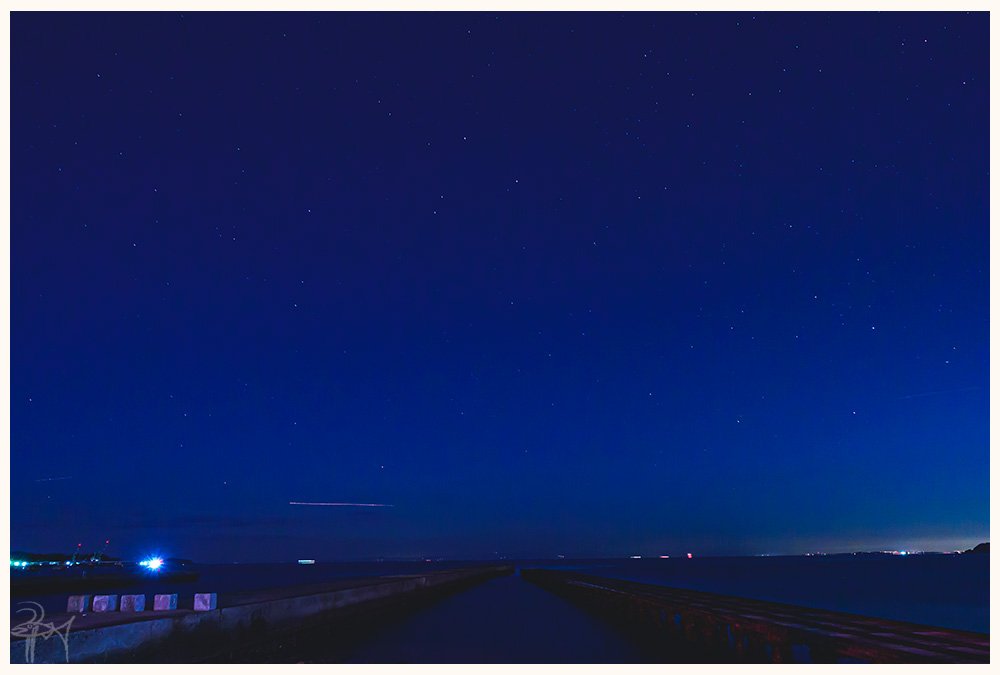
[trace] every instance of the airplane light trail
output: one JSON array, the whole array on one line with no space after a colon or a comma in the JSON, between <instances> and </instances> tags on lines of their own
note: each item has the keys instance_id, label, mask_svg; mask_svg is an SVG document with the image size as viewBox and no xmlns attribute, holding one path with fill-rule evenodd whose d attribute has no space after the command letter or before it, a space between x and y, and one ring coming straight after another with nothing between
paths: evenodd
<instances>
[{"instance_id":1,"label":"airplane light trail","mask_svg":"<svg viewBox=\"0 0 1000 675\"><path fill-rule=\"evenodd\" d=\"M368 503L349 503L327 502L306 502L290 501L288 505L314 506L337 507L394 507L390 504Z\"/></svg>"}]
</instances>

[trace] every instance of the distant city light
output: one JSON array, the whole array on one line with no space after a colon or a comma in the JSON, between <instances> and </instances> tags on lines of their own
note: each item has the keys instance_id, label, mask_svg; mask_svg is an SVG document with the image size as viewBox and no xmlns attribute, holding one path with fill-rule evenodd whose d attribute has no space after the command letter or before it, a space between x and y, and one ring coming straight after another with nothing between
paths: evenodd
<instances>
[{"instance_id":1,"label":"distant city light","mask_svg":"<svg viewBox=\"0 0 1000 675\"><path fill-rule=\"evenodd\" d=\"M145 560L139 562L139 565L148 569L152 571L155 571L161 568L163 564L162 558L156 557Z\"/></svg>"},{"instance_id":2,"label":"distant city light","mask_svg":"<svg viewBox=\"0 0 1000 675\"><path fill-rule=\"evenodd\" d=\"M687 557L688 559L692 559L693 558L693 554L691 553L687 553Z\"/></svg>"}]
</instances>

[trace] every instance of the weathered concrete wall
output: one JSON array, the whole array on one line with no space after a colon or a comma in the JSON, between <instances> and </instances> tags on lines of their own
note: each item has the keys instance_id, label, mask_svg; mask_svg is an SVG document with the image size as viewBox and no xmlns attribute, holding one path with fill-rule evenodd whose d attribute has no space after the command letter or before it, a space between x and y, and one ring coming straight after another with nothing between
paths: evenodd
<instances>
[{"instance_id":1,"label":"weathered concrete wall","mask_svg":"<svg viewBox=\"0 0 1000 675\"><path fill-rule=\"evenodd\" d=\"M59 635L42 636L43 630L33 641L33 663L130 661L155 662L166 656L171 660L193 660L258 640L266 639L274 633L330 618L345 609L401 600L419 592L487 579L512 572L510 567L492 567L429 573L425 575L369 580L361 585L324 592L297 595L295 589L282 589L261 593L259 600L205 611L175 610L163 614L145 613L107 613L100 615L100 620L116 622L92 626L68 627L65 644ZM11 663L23 663L31 658L31 645L26 645L25 638L11 638ZM71 616L46 618L58 626Z\"/></svg>"}]
</instances>

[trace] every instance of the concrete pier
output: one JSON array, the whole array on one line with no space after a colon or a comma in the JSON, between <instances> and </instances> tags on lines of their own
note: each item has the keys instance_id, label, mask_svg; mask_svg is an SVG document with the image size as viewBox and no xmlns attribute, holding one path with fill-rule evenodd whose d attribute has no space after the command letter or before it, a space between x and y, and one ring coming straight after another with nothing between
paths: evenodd
<instances>
[{"instance_id":1,"label":"concrete pier","mask_svg":"<svg viewBox=\"0 0 1000 675\"><path fill-rule=\"evenodd\" d=\"M59 663L70 662L186 662L207 660L273 639L277 635L336 619L347 611L359 611L404 600L412 596L445 591L451 587L473 583L513 572L510 567L488 567L443 571L424 574L337 581L326 584L274 589L266 591L218 596L218 607L214 609L169 609L141 612L109 612L44 616L44 626L33 632L23 625L11 639L11 662Z\"/></svg>"},{"instance_id":2,"label":"concrete pier","mask_svg":"<svg viewBox=\"0 0 1000 675\"><path fill-rule=\"evenodd\" d=\"M941 628L789 605L560 571L535 569L521 571L521 577L564 597L625 627L659 654L655 660L668 663L793 662L833 663L845 662L894 663L989 663L989 635Z\"/></svg>"}]
</instances>

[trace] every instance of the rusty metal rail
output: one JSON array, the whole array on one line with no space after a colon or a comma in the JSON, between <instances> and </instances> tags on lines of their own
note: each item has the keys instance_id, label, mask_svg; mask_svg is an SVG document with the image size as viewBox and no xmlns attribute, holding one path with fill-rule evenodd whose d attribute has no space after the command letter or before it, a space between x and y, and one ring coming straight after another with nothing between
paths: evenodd
<instances>
[{"instance_id":1,"label":"rusty metal rail","mask_svg":"<svg viewBox=\"0 0 1000 675\"><path fill-rule=\"evenodd\" d=\"M526 569L521 571L522 578L608 616L652 647L659 657L681 662L764 662L989 663L989 635L696 591L640 583L555 570Z\"/></svg>"}]
</instances>

